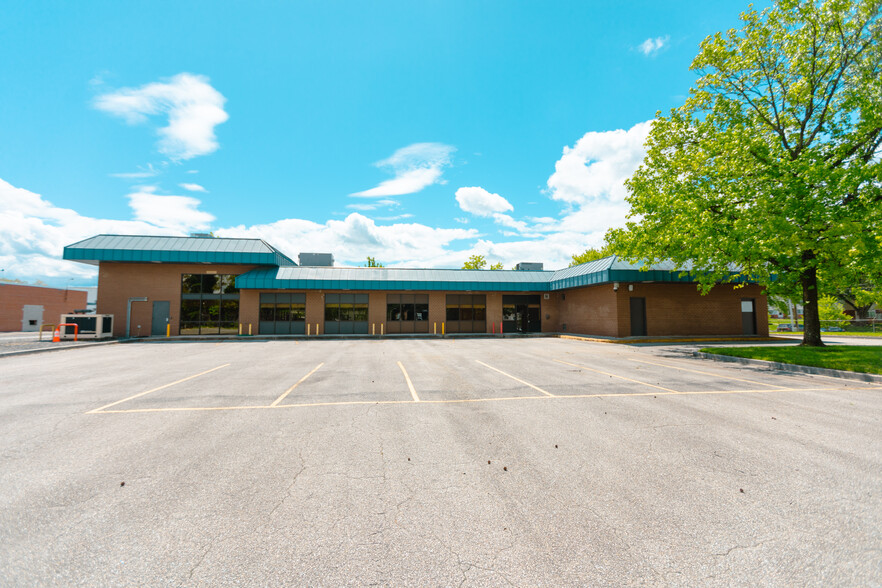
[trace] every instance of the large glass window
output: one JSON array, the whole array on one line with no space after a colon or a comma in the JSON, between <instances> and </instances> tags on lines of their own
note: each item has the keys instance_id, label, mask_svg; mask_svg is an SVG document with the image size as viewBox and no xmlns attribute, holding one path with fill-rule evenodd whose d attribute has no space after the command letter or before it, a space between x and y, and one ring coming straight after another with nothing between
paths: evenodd
<instances>
[{"instance_id":1,"label":"large glass window","mask_svg":"<svg viewBox=\"0 0 882 588\"><path fill-rule=\"evenodd\" d=\"M289 293L261 293L260 297L259 334L305 334L305 294Z\"/></svg>"},{"instance_id":2,"label":"large glass window","mask_svg":"<svg viewBox=\"0 0 882 588\"><path fill-rule=\"evenodd\" d=\"M428 332L428 294L387 294L386 333L423 333Z\"/></svg>"},{"instance_id":3,"label":"large glass window","mask_svg":"<svg viewBox=\"0 0 882 588\"><path fill-rule=\"evenodd\" d=\"M325 315L324 332L328 334L368 334L368 294L325 294Z\"/></svg>"},{"instance_id":4,"label":"large glass window","mask_svg":"<svg viewBox=\"0 0 882 588\"><path fill-rule=\"evenodd\" d=\"M470 332L481 333L486 332L486 295L460 294L449 294L446 299L446 332L453 333L466 333Z\"/></svg>"},{"instance_id":5,"label":"large glass window","mask_svg":"<svg viewBox=\"0 0 882 588\"><path fill-rule=\"evenodd\" d=\"M239 293L235 286L235 274L182 274L181 293L180 334L185 335L210 334L234 334L238 332L239 305Z\"/></svg>"}]
</instances>

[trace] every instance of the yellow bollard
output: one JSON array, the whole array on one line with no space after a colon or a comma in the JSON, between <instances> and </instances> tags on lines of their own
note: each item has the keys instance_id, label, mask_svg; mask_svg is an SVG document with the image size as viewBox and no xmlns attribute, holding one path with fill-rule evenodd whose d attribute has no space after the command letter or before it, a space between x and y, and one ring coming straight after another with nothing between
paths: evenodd
<instances>
[{"instance_id":1,"label":"yellow bollard","mask_svg":"<svg viewBox=\"0 0 882 588\"><path fill-rule=\"evenodd\" d=\"M307 331L306 335L309 336L311 335L311 324L307 323Z\"/></svg>"},{"instance_id":2,"label":"yellow bollard","mask_svg":"<svg viewBox=\"0 0 882 588\"><path fill-rule=\"evenodd\" d=\"M242 334L242 325L243 324L239 323L238 334L240 337Z\"/></svg>"},{"instance_id":3,"label":"yellow bollard","mask_svg":"<svg viewBox=\"0 0 882 588\"><path fill-rule=\"evenodd\" d=\"M253 324L249 323L248 335L251 336L252 334L252 325Z\"/></svg>"},{"instance_id":4,"label":"yellow bollard","mask_svg":"<svg viewBox=\"0 0 882 588\"><path fill-rule=\"evenodd\" d=\"M381 337L384 333L384 323L381 323Z\"/></svg>"},{"instance_id":5,"label":"yellow bollard","mask_svg":"<svg viewBox=\"0 0 882 588\"><path fill-rule=\"evenodd\" d=\"M445 335L445 324L446 323L442 322L442 336Z\"/></svg>"},{"instance_id":6,"label":"yellow bollard","mask_svg":"<svg viewBox=\"0 0 882 588\"><path fill-rule=\"evenodd\" d=\"M168 322L167 327L166 337L170 337L170 322L169 324Z\"/></svg>"},{"instance_id":7,"label":"yellow bollard","mask_svg":"<svg viewBox=\"0 0 882 588\"><path fill-rule=\"evenodd\" d=\"M372 323L372 335L373 335L377 334L375 332L375 325L376 327L375 323Z\"/></svg>"},{"instance_id":8,"label":"yellow bollard","mask_svg":"<svg viewBox=\"0 0 882 588\"><path fill-rule=\"evenodd\" d=\"M437 322L434 322L433 325L433 334L437 335Z\"/></svg>"},{"instance_id":9,"label":"yellow bollard","mask_svg":"<svg viewBox=\"0 0 882 588\"><path fill-rule=\"evenodd\" d=\"M320 334L319 329L319 323L316 323L316 335L318 335Z\"/></svg>"}]
</instances>

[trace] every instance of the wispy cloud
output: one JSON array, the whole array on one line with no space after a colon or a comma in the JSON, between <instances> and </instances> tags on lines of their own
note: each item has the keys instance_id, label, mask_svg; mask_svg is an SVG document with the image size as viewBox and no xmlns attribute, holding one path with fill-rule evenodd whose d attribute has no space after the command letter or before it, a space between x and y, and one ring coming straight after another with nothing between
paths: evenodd
<instances>
[{"instance_id":1,"label":"wispy cloud","mask_svg":"<svg viewBox=\"0 0 882 588\"><path fill-rule=\"evenodd\" d=\"M158 169L157 169L151 164L147 164L147 167L139 166L139 172L116 173L108 174L112 177L127 179L141 179L155 176L162 172Z\"/></svg>"},{"instance_id":2,"label":"wispy cloud","mask_svg":"<svg viewBox=\"0 0 882 588\"><path fill-rule=\"evenodd\" d=\"M179 183L179 187L192 192L201 192L205 193L208 192L206 188L198 184L192 183Z\"/></svg>"},{"instance_id":3,"label":"wispy cloud","mask_svg":"<svg viewBox=\"0 0 882 588\"><path fill-rule=\"evenodd\" d=\"M366 197L374 197L393 196L416 193L433 184L444 183L441 177L443 168L449 165L451 156L455 150L453 146L437 143L415 143L396 151L392 156L375 164L378 167L391 170L395 177L382 182L376 187L351 194L351 196Z\"/></svg>"},{"instance_id":4,"label":"wispy cloud","mask_svg":"<svg viewBox=\"0 0 882 588\"><path fill-rule=\"evenodd\" d=\"M648 38L636 48L646 56L654 56L665 47L669 44L670 37L667 35L663 37Z\"/></svg>"},{"instance_id":5,"label":"wispy cloud","mask_svg":"<svg viewBox=\"0 0 882 588\"><path fill-rule=\"evenodd\" d=\"M216 126L224 122L229 118L224 109L225 97L211 86L208 77L186 73L181 73L165 81L147 84L138 88L126 88L98 96L93 103L97 109L125 119L129 124L140 124L146 122L149 116L167 115L168 125L159 129L159 151L176 160L184 160L214 152L219 146L214 131Z\"/></svg>"}]
</instances>

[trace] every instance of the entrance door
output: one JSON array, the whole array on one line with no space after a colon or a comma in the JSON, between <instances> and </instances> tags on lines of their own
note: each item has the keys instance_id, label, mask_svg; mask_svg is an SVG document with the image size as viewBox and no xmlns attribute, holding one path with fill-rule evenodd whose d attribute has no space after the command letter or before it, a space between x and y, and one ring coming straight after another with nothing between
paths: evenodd
<instances>
[{"instance_id":1,"label":"entrance door","mask_svg":"<svg viewBox=\"0 0 882 588\"><path fill-rule=\"evenodd\" d=\"M41 305L23 305L22 331L37 331L42 323L44 307Z\"/></svg>"},{"instance_id":2,"label":"entrance door","mask_svg":"<svg viewBox=\"0 0 882 588\"><path fill-rule=\"evenodd\" d=\"M170 301L153 301L151 336L162 336L166 335L167 324L169 323L170 316L169 311L170 305Z\"/></svg>"},{"instance_id":3,"label":"entrance door","mask_svg":"<svg viewBox=\"0 0 882 588\"><path fill-rule=\"evenodd\" d=\"M632 297L630 300L630 308L631 336L647 336L646 323L645 302L645 298L641 297Z\"/></svg>"},{"instance_id":4,"label":"entrance door","mask_svg":"<svg viewBox=\"0 0 882 588\"><path fill-rule=\"evenodd\" d=\"M746 335L756 335L756 324L755 299L748 299L746 298L741 300L742 329L742 333Z\"/></svg>"},{"instance_id":5,"label":"entrance door","mask_svg":"<svg viewBox=\"0 0 882 588\"><path fill-rule=\"evenodd\" d=\"M503 295L503 332L517 332L524 333L541 331L540 300L539 295Z\"/></svg>"}]
</instances>

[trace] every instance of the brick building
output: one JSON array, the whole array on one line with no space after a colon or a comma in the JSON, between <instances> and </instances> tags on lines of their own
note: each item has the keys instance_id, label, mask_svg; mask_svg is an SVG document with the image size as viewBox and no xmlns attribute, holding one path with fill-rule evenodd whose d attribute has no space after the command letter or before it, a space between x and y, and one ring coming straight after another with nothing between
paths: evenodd
<instances>
[{"instance_id":1,"label":"brick building","mask_svg":"<svg viewBox=\"0 0 882 588\"><path fill-rule=\"evenodd\" d=\"M0 283L0 332L27 331L38 331L40 324L58 324L60 315L87 308L87 292L67 289L57 289L45 287Z\"/></svg>"},{"instance_id":2,"label":"brick building","mask_svg":"<svg viewBox=\"0 0 882 588\"><path fill-rule=\"evenodd\" d=\"M301 254L300 265L260 239L247 239L119 236L103 234L65 247L64 259L99 265L98 314L115 314L114 336L125 336L127 312L131 306L131 335L164 335L168 325L171 335L237 334L240 328L253 334L372 334L532 332L584 334L612 337L645 336L768 334L767 300L759 284L718 284L709 295L701 296L689 276L661 264L645 270L612 257L557 271L543 271L540 264L520 264L517 270L455 270L333 267L332 255Z\"/></svg>"}]
</instances>

